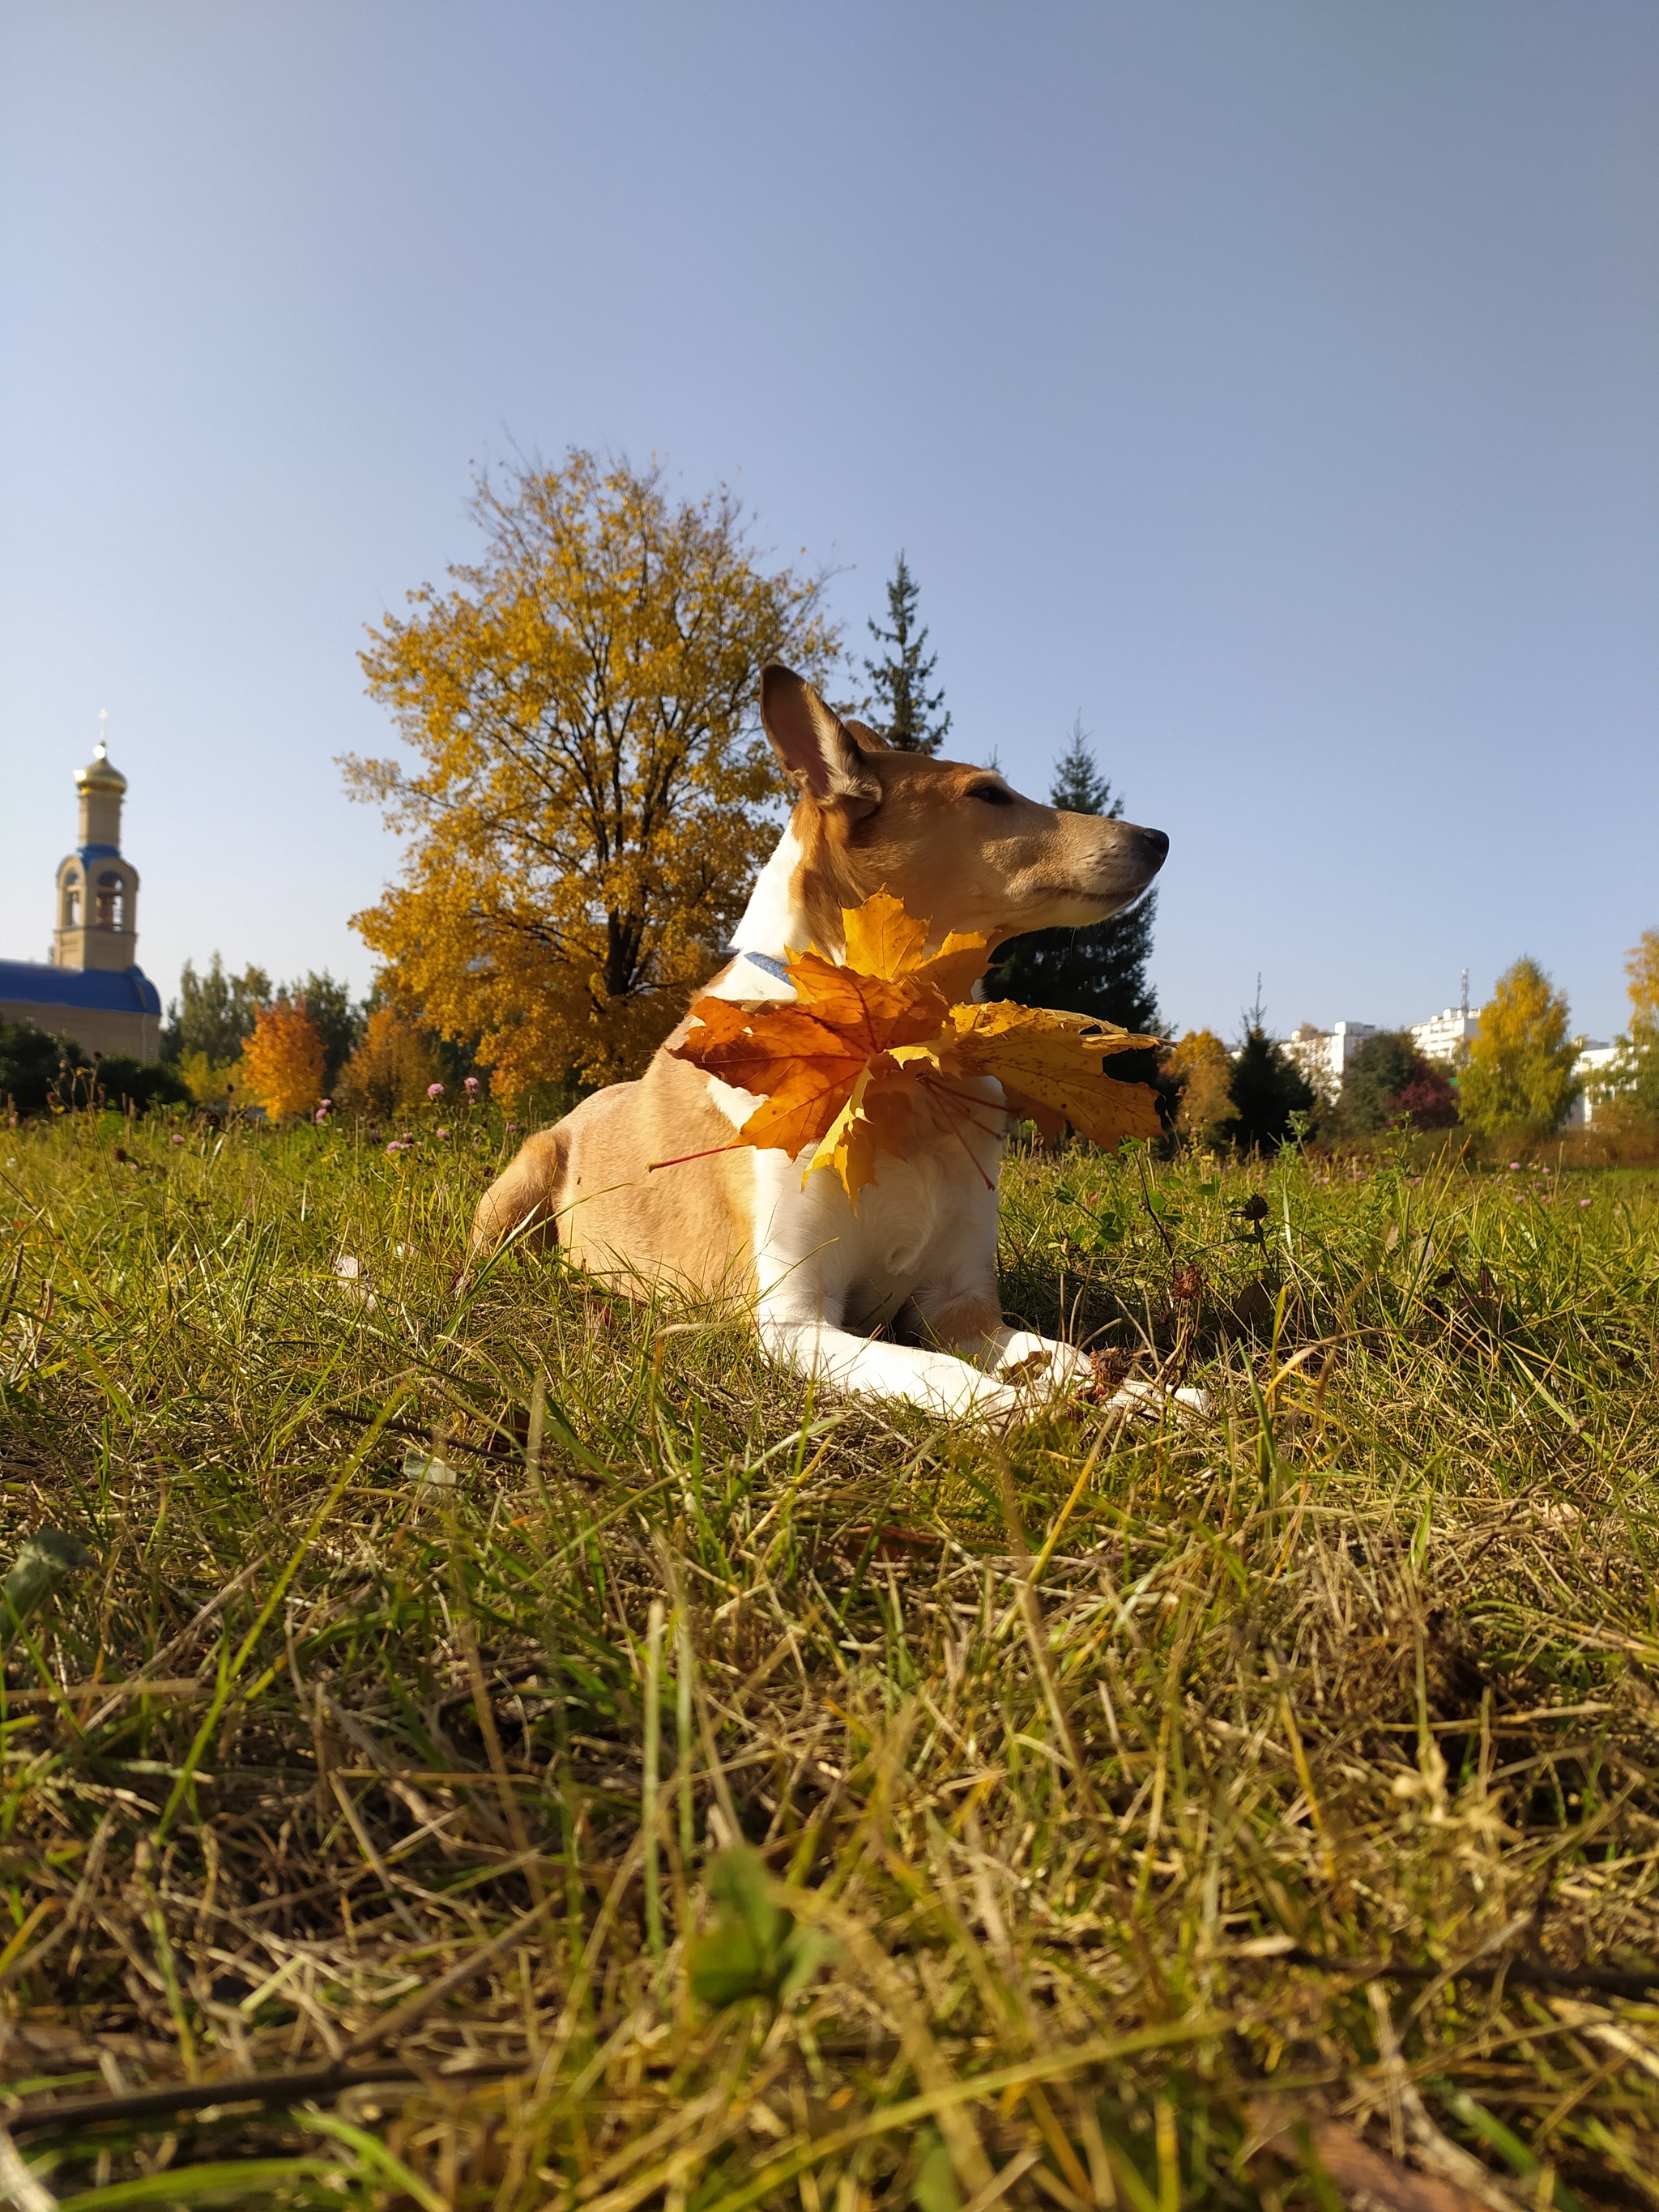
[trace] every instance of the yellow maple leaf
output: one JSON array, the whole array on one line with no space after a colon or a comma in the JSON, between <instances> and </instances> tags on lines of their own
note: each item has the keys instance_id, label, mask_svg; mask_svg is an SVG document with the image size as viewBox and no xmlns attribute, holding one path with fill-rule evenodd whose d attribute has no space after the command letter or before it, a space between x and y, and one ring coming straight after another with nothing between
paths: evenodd
<instances>
[{"instance_id":1,"label":"yellow maple leaf","mask_svg":"<svg viewBox=\"0 0 1659 2212\"><path fill-rule=\"evenodd\" d=\"M843 911L847 967L890 981L920 967L930 924L908 915L901 900L880 890L866 901L862 908Z\"/></svg>"},{"instance_id":2,"label":"yellow maple leaf","mask_svg":"<svg viewBox=\"0 0 1659 2212\"><path fill-rule=\"evenodd\" d=\"M1012 1110L1030 1116L1045 1136L1054 1137L1066 1122L1096 1143L1112 1147L1125 1137L1157 1138L1160 1130L1155 1093L1148 1085L1111 1079L1103 1073L1102 1058L1117 1052L1156 1045L1158 1041L1085 1016L1002 1002L952 1006L951 1011L951 1057L964 1073L991 1074L1000 1083Z\"/></svg>"},{"instance_id":3,"label":"yellow maple leaf","mask_svg":"<svg viewBox=\"0 0 1659 2212\"><path fill-rule=\"evenodd\" d=\"M823 1168L836 1174L853 1200L875 1177L880 1156L902 1157L921 1126L985 1129L986 1097L963 1085L990 1077L1000 1084L1008 1110L1030 1116L1049 1136L1067 1122L1103 1146L1159 1133L1155 1094L1146 1085L1121 1083L1103 1073L1104 1055L1158 1042L1085 1016L999 1002L981 1006L961 1003L989 964L985 937L952 933L932 957L924 957L931 925L907 914L901 901L881 890L843 916L847 958L838 964L813 949L789 955L794 1001L700 999L690 1010L695 1025L674 1054L760 1100L733 1141L797 1154L813 1147L805 1174Z\"/></svg>"},{"instance_id":4,"label":"yellow maple leaf","mask_svg":"<svg viewBox=\"0 0 1659 2212\"><path fill-rule=\"evenodd\" d=\"M919 1094L902 1062L886 1055L861 1075L850 1097L819 1143L806 1170L807 1175L822 1167L834 1170L854 1203L862 1189L875 1179L880 1154L902 1158L917 1119Z\"/></svg>"},{"instance_id":5,"label":"yellow maple leaf","mask_svg":"<svg viewBox=\"0 0 1659 2212\"><path fill-rule=\"evenodd\" d=\"M908 916L900 900L879 890L858 909L843 909L847 968L884 979L907 977L938 988L947 1005L967 996L989 965L988 939L983 933L950 933L936 956L922 957L930 929L930 922Z\"/></svg>"}]
</instances>

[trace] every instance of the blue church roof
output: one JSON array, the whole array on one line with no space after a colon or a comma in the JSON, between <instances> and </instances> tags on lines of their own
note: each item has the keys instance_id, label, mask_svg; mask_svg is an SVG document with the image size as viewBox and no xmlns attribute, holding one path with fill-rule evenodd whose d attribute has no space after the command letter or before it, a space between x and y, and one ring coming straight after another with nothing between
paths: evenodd
<instances>
[{"instance_id":1,"label":"blue church roof","mask_svg":"<svg viewBox=\"0 0 1659 2212\"><path fill-rule=\"evenodd\" d=\"M124 971L65 969L46 963L0 960L0 1003L95 1011L136 1012L159 1017L161 1010L158 990L136 965Z\"/></svg>"}]
</instances>

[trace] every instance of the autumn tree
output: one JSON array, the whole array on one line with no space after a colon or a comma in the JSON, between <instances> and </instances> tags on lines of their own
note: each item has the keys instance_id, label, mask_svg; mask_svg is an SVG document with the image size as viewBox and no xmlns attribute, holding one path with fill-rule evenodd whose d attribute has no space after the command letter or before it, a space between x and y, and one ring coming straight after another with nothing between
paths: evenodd
<instances>
[{"instance_id":1,"label":"autumn tree","mask_svg":"<svg viewBox=\"0 0 1659 2212\"><path fill-rule=\"evenodd\" d=\"M1626 958L1627 990L1632 1008L1632 1036L1639 1034L1645 1046L1659 1045L1659 929L1648 929Z\"/></svg>"},{"instance_id":2,"label":"autumn tree","mask_svg":"<svg viewBox=\"0 0 1659 2212\"><path fill-rule=\"evenodd\" d=\"M1210 1147L1221 1141L1223 1131L1234 1111L1230 1089L1233 1061L1222 1039L1206 1029L1188 1032L1168 1049L1164 1060L1164 1073L1179 1087L1176 1125L1178 1133L1196 1144Z\"/></svg>"},{"instance_id":3,"label":"autumn tree","mask_svg":"<svg viewBox=\"0 0 1659 2212\"><path fill-rule=\"evenodd\" d=\"M387 615L362 658L371 694L390 708L416 761L346 761L353 795L380 803L410 846L400 881L354 924L384 961L393 992L444 1038L471 1040L505 1094L569 1075L595 1085L636 1072L683 1011L685 992L714 965L775 831L781 779L758 726L758 673L774 658L820 678L834 659L837 636L821 610L822 582L763 568L750 546L740 508L726 494L673 504L656 466L641 471L573 449L561 467L518 466L502 483L481 480L472 506L485 539L480 561L450 571L453 588L416 591L407 619Z\"/></svg>"},{"instance_id":4,"label":"autumn tree","mask_svg":"<svg viewBox=\"0 0 1659 2212\"><path fill-rule=\"evenodd\" d=\"M889 628L871 621L866 625L883 653L881 659L863 664L872 687L867 707L890 744L901 750L935 756L952 720L948 710L940 715L944 690L929 694L927 686L936 665L937 655L923 657L928 631L916 621L918 587L901 549L893 578L887 586Z\"/></svg>"},{"instance_id":5,"label":"autumn tree","mask_svg":"<svg viewBox=\"0 0 1659 2212\"><path fill-rule=\"evenodd\" d=\"M1649 929L1627 957L1626 969L1632 1018L1628 1033L1618 1036L1618 1056L1595 1080L1598 1125L1605 1108L1614 1108L1621 1115L1645 1122L1659 1121L1659 929Z\"/></svg>"},{"instance_id":6,"label":"autumn tree","mask_svg":"<svg viewBox=\"0 0 1659 2212\"><path fill-rule=\"evenodd\" d=\"M1486 1133L1537 1138L1549 1135L1560 1125L1579 1089L1574 1073L1580 1042L1568 1034L1569 1003L1534 961L1522 957L1498 978L1491 1000L1480 1009L1480 1025L1459 1082L1460 1112L1464 1121Z\"/></svg>"},{"instance_id":7,"label":"autumn tree","mask_svg":"<svg viewBox=\"0 0 1659 2212\"><path fill-rule=\"evenodd\" d=\"M432 1042L404 1011L392 1004L382 1004L368 1015L363 1034L343 1067L336 1085L336 1103L345 1115L385 1121L426 1104L428 1085L442 1078Z\"/></svg>"},{"instance_id":8,"label":"autumn tree","mask_svg":"<svg viewBox=\"0 0 1659 2212\"><path fill-rule=\"evenodd\" d=\"M363 1031L368 1012L352 1001L348 983L336 980L326 969L320 972L313 970L287 988L283 995L303 1007L323 1042L325 1059L322 1082L325 1091L331 1088Z\"/></svg>"},{"instance_id":9,"label":"autumn tree","mask_svg":"<svg viewBox=\"0 0 1659 2212\"><path fill-rule=\"evenodd\" d=\"M313 1111L321 1095L325 1055L325 1041L303 1006L283 999L257 1012L253 1033L242 1042L243 1083L252 1097L276 1118Z\"/></svg>"}]
</instances>

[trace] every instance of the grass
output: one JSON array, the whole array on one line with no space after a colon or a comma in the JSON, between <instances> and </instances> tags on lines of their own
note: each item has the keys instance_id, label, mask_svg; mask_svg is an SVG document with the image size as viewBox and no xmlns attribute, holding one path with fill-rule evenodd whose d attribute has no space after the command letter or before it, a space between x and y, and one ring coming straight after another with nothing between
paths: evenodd
<instances>
[{"instance_id":1,"label":"grass","mask_svg":"<svg viewBox=\"0 0 1659 2212\"><path fill-rule=\"evenodd\" d=\"M1103 1405L1048 1410L1001 1437L909 1411L802 1400L724 1315L626 1304L545 1258L509 1255L459 1302L450 1288L465 1218L509 1138L484 1117L393 1158L340 1130L201 1132L79 1117L0 1132L0 1565L48 1526L82 1547L83 1565L35 1553L36 1609L10 1628L0 1721L0 2006L4 2008L0 2191L16 2204L434 2205L669 2212L1179 2205L1633 2206L1659 2199L1658 1185L1647 1176L1357 1166L1014 1160L1004 1213L1009 1310L1091 1338L1113 1373L1204 1382L1212 1417L1126 1423Z\"/></svg>"}]
</instances>

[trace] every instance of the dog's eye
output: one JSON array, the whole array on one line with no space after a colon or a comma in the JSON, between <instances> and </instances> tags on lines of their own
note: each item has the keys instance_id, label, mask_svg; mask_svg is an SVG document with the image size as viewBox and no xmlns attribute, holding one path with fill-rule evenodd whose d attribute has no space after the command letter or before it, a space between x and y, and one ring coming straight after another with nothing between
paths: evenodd
<instances>
[{"instance_id":1,"label":"dog's eye","mask_svg":"<svg viewBox=\"0 0 1659 2212\"><path fill-rule=\"evenodd\" d=\"M1006 805L1013 803L1013 794L1002 786L993 784L971 787L965 796L994 805Z\"/></svg>"}]
</instances>

